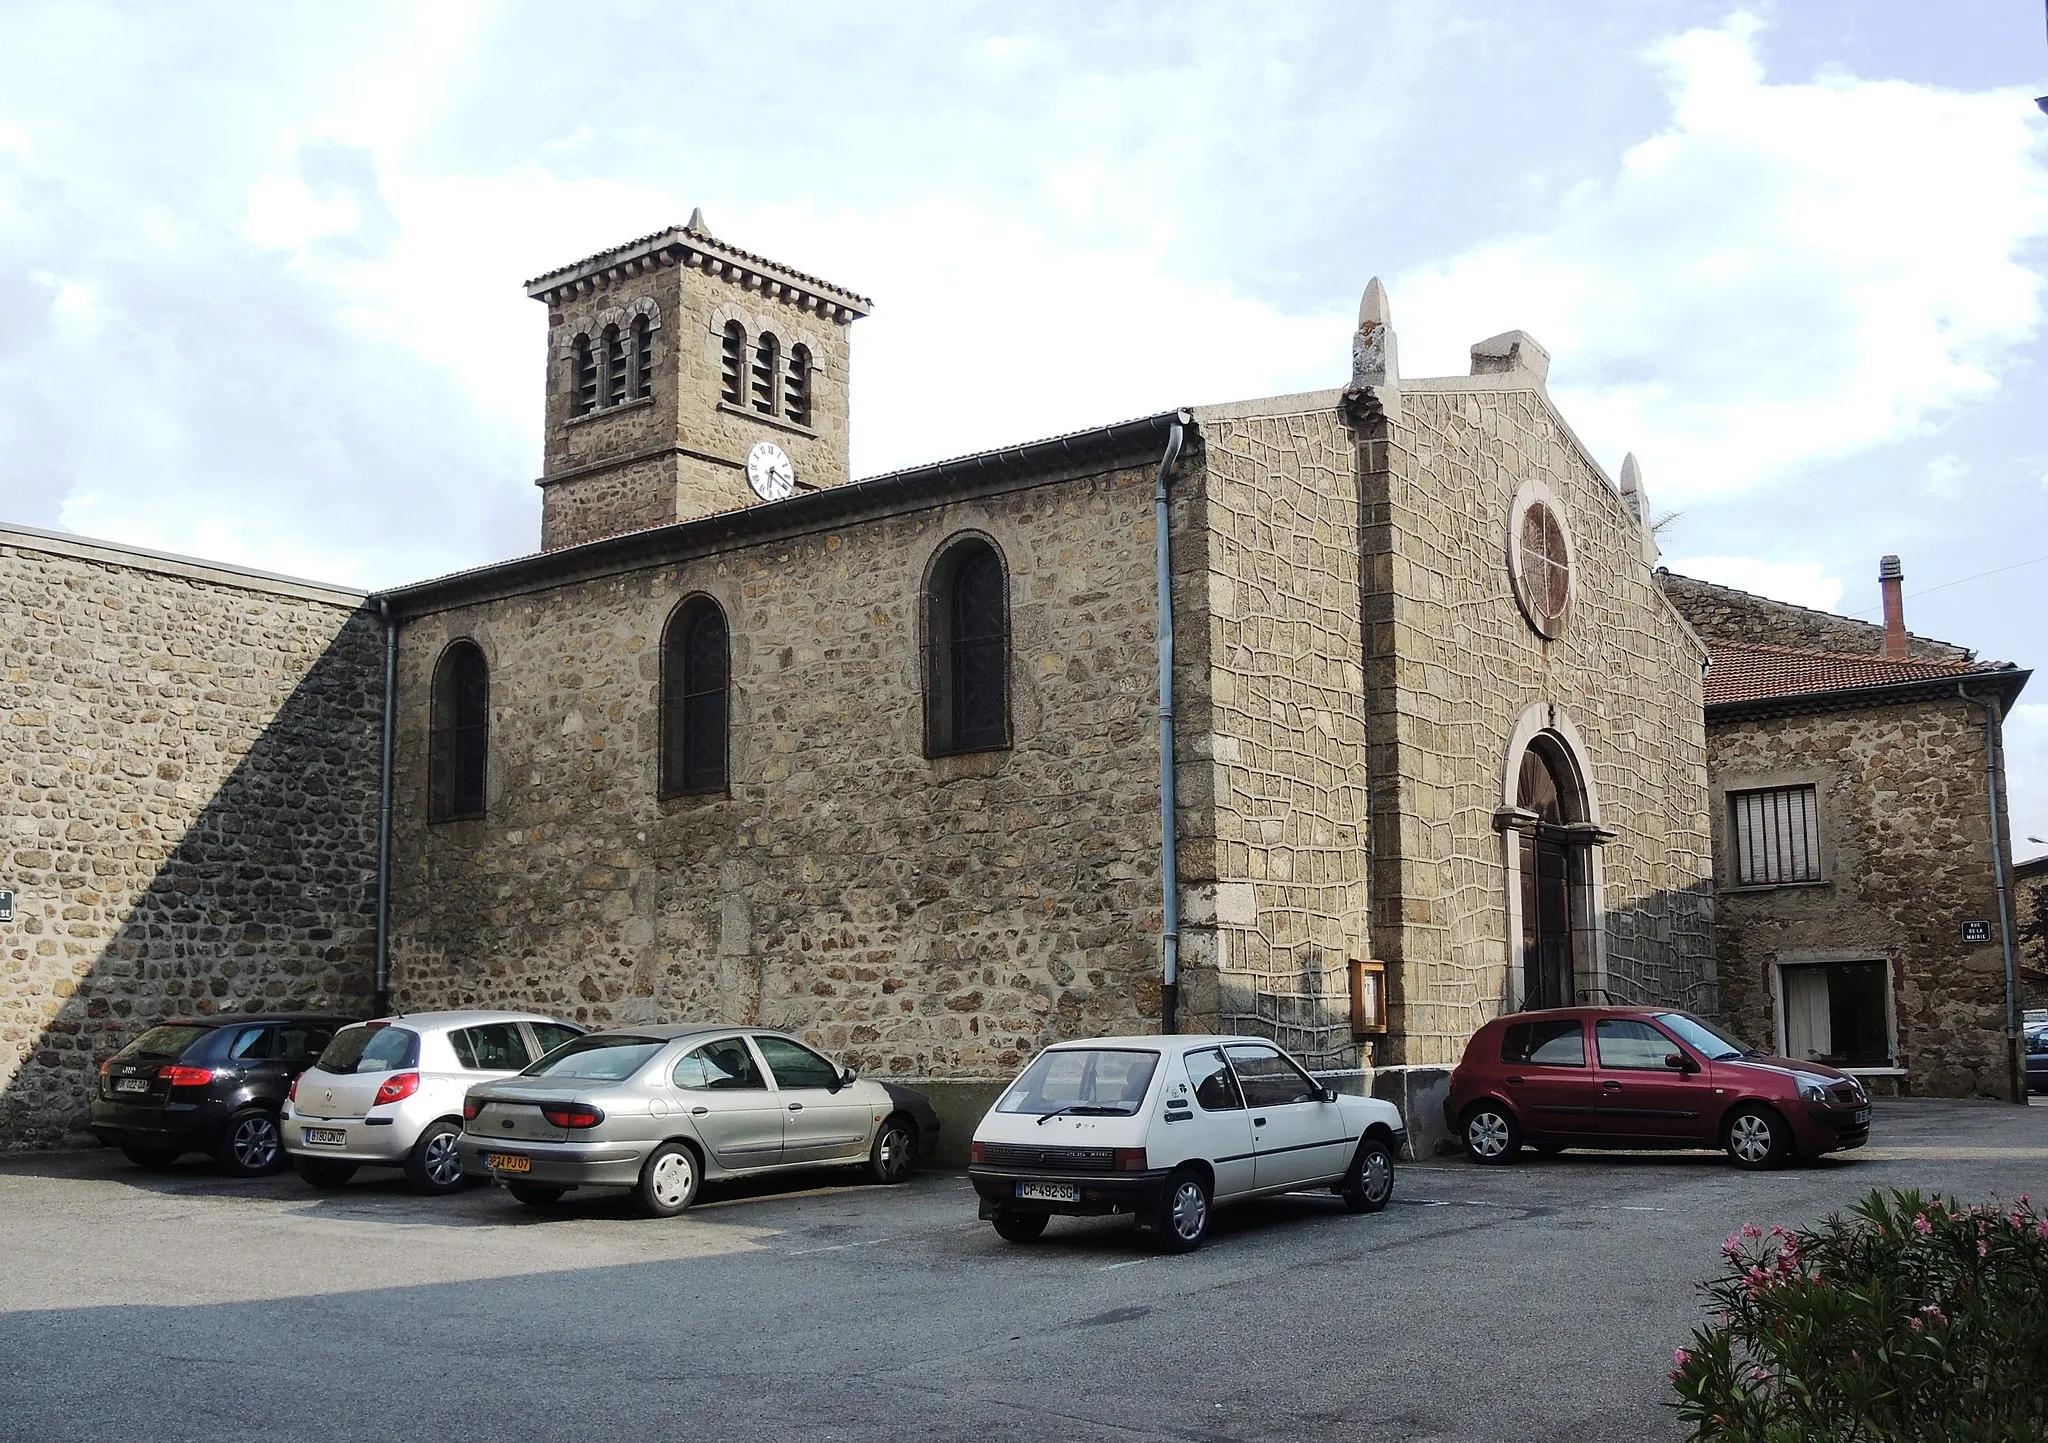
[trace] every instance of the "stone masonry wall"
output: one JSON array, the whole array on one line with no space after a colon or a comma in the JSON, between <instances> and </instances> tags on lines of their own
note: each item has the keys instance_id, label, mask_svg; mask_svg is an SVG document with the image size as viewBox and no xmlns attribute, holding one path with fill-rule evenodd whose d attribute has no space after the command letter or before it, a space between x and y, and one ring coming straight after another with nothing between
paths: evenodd
<instances>
[{"instance_id":1,"label":"stone masonry wall","mask_svg":"<svg viewBox=\"0 0 2048 1443\"><path fill-rule=\"evenodd\" d=\"M2016 957L2021 1005L2027 1009L2048 1009L2048 858L2041 858L2014 868L2012 883Z\"/></svg>"},{"instance_id":2,"label":"stone masonry wall","mask_svg":"<svg viewBox=\"0 0 2048 1443\"><path fill-rule=\"evenodd\" d=\"M1601 852L1603 915L1577 920L1604 933L1608 995L1617 1002L1658 1001L1712 1010L1711 901L1700 649L1659 593L1642 553L1640 527L1621 498L1579 449L1538 389L1481 378L1403 383L1401 419L1377 421L1363 449L1367 712L1372 781L1374 950L1388 961L1398 1040L1386 1062L1454 1063L1472 1031L1512 1000L1503 839L1495 829L1515 726L1530 706L1547 705L1581 741L1603 824L1618 835ZM1576 547L1571 612L1560 638L1547 642L1528 624L1512 592L1507 556L1511 506L1519 489L1532 479L1550 488Z\"/></svg>"},{"instance_id":3,"label":"stone masonry wall","mask_svg":"<svg viewBox=\"0 0 2048 1443\"><path fill-rule=\"evenodd\" d=\"M1733 588L1685 577L1660 568L1656 574L1666 595L1702 637L1717 640L1755 642L1832 651L1855 655L1881 655L1886 635L1883 626L1762 597ZM1908 633L1908 653L1911 658L1937 660L1968 657L1967 649Z\"/></svg>"},{"instance_id":4,"label":"stone masonry wall","mask_svg":"<svg viewBox=\"0 0 2048 1443\"><path fill-rule=\"evenodd\" d=\"M870 1074L937 1079L1004 1079L1041 1045L1060 1037L1156 1028L1159 909L1155 617L1150 468L1142 467L906 513L408 619L402 637L393 983L397 1006L524 1005L594 1023L727 1018L786 1027ZM942 544L967 531L993 539L1009 569L1014 746L1001 752L928 760L923 752L921 590ZM675 605L701 591L725 608L731 639L730 796L657 798L658 638ZM472 636L492 665L487 818L428 825L423 815L427 680L443 646Z\"/></svg>"},{"instance_id":5,"label":"stone masonry wall","mask_svg":"<svg viewBox=\"0 0 2048 1443\"><path fill-rule=\"evenodd\" d=\"M1350 1029L1347 961L1368 956L1364 679L1360 663L1358 507L1350 437L1327 396L1314 405L1221 407L1196 413L1205 438L1204 518L1209 576L1199 613L1177 617L1179 635L1203 631L1208 661L1206 726L1182 714L1189 746L1183 802L1207 801L1208 834L1190 838L1182 853L1189 1025L1271 1036L1317 1067L1349 1067L1360 1057Z\"/></svg>"},{"instance_id":6,"label":"stone masonry wall","mask_svg":"<svg viewBox=\"0 0 2048 1443\"><path fill-rule=\"evenodd\" d=\"M359 1012L367 1005L374 957L374 887L381 674L378 627L346 594L274 584L206 567L166 568L121 550L0 532L0 629L10 640L0 704L0 779L7 801L0 840L0 888L16 893L16 920L0 924L0 1149L56 1143L86 1109L99 1062L163 1016L291 1007Z\"/></svg>"},{"instance_id":7,"label":"stone masonry wall","mask_svg":"<svg viewBox=\"0 0 2048 1443\"><path fill-rule=\"evenodd\" d=\"M2003 962L1995 937L1996 900L1983 774L1984 730L1979 709L1956 700L1916 702L1797 717L1715 722L1708 735L1720 890L1716 929L1723 1016L1752 1046L1779 1047L1775 963L1876 960L1890 962L1898 1060L1912 1094L1999 1097L2005 1091ZM1736 888L1727 796L1732 790L1808 783L1817 788L1822 880L1816 884L1762 888ZM1962 922L1994 919L1992 944L1963 944Z\"/></svg>"}]
</instances>

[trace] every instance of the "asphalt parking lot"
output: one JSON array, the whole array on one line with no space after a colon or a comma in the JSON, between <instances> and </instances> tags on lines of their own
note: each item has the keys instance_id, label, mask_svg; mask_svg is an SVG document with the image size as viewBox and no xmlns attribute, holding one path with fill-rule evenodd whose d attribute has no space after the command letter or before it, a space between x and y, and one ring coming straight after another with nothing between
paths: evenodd
<instances>
[{"instance_id":1,"label":"asphalt parking lot","mask_svg":"<svg viewBox=\"0 0 2048 1443\"><path fill-rule=\"evenodd\" d=\"M0 1279L0 1439L278 1440L659 1437L1090 1440L1168 1439L1637 1440L1680 1436L1663 1403L1671 1354L1702 1314L1691 1284L1714 1269L1721 1240L1736 1226L1812 1220L1876 1187L1909 1186L1973 1197L2048 1191L2048 1107L1880 1101L1870 1148L1777 1174L1741 1174L1716 1155L1567 1155L1488 1170L1454 1159L1403 1166L1387 1212L1355 1218L1332 1197L1288 1197L1221 1215L1208 1246L1188 1257L1162 1257L1117 1221L1058 1220L1038 1245L1009 1246L979 1222L964 1178L930 1174L890 1191L827 1173L773 1187L708 1188L700 1207L672 1222L644 1222L605 1198L536 1214L487 1189L422 1200L374 1173L339 1194L315 1194L290 1175L235 1183L195 1158L167 1176L140 1173L111 1151L0 1160L0 1212L8 1265Z\"/></svg>"}]
</instances>

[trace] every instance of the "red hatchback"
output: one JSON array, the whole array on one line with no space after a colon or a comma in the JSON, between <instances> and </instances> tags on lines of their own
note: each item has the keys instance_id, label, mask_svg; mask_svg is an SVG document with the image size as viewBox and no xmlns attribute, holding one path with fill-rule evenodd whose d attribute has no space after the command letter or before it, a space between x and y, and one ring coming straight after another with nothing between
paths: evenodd
<instances>
[{"instance_id":1,"label":"red hatchback","mask_svg":"<svg viewBox=\"0 0 2048 1443\"><path fill-rule=\"evenodd\" d=\"M1569 1147L1656 1148L1724 1148L1739 1166L1756 1169L1865 1144L1869 1132L1870 1100L1858 1080L1827 1065L1760 1055L1689 1013L1657 1009L1574 1008L1512 1014L1487 1023L1474 1035L1451 1078L1445 1120L1476 1162L1509 1162L1526 1141L1549 1153Z\"/></svg>"}]
</instances>

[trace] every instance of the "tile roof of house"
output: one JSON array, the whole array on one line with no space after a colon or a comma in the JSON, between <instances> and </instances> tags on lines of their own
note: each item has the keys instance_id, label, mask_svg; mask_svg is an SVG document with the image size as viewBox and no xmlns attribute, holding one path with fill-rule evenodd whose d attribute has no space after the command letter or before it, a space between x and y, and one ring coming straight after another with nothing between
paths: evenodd
<instances>
[{"instance_id":1,"label":"tile roof of house","mask_svg":"<svg viewBox=\"0 0 2048 1443\"><path fill-rule=\"evenodd\" d=\"M1704 701L1709 705L1852 690L2016 670L2012 663L1994 661L1898 659L1759 643L1708 639L1711 664L1705 678Z\"/></svg>"}]
</instances>

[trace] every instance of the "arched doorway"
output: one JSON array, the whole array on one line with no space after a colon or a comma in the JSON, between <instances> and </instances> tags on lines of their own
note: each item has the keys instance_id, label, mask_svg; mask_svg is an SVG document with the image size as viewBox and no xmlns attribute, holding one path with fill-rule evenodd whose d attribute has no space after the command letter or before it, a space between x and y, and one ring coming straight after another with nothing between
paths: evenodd
<instances>
[{"instance_id":1,"label":"arched doorway","mask_svg":"<svg viewBox=\"0 0 2048 1443\"><path fill-rule=\"evenodd\" d=\"M1608 1001L1607 948L1603 916L1601 848L1615 836L1602 825L1584 747L1572 722L1553 704L1539 703L1526 710L1512 734L1503 768L1501 803L1495 823L1502 836L1508 953L1502 1003L1510 1011Z\"/></svg>"},{"instance_id":2,"label":"arched doorway","mask_svg":"<svg viewBox=\"0 0 2048 1443\"><path fill-rule=\"evenodd\" d=\"M1571 909L1571 860L1563 789L1544 748L1532 745L1522 756L1517 791L1516 810L1531 815L1513 832L1520 850L1522 997L1524 1009L1570 1006L1576 1002Z\"/></svg>"}]
</instances>

